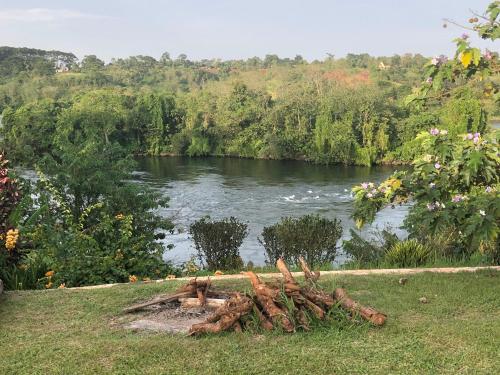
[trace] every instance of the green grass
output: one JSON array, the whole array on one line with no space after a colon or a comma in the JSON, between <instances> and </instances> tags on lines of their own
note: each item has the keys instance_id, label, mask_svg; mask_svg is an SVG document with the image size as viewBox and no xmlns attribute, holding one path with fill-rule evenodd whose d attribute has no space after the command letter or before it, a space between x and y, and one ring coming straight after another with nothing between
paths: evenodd
<instances>
[{"instance_id":1,"label":"green grass","mask_svg":"<svg viewBox=\"0 0 500 375\"><path fill-rule=\"evenodd\" d=\"M406 285L398 285L398 276L360 276L324 277L323 283L329 290L336 286L345 286L351 295L360 301L372 305L388 314L387 326L375 328L364 325L348 328L335 326L317 329L310 333L282 334L229 333L198 338L160 334L127 332L112 323L122 308L134 302L178 287L178 282L121 286L105 289L10 292L0 297L0 374L496 374L500 373L500 271L485 271L474 274L421 274L410 276ZM218 281L220 285L244 289L250 288L246 282ZM429 304L421 304L417 299L426 296Z\"/></svg>"}]
</instances>

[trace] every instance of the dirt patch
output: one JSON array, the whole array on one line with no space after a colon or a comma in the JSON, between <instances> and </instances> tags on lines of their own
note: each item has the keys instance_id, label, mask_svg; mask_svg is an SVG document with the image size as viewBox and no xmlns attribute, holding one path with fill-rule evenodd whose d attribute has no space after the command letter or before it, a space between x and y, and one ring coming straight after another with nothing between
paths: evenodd
<instances>
[{"instance_id":1,"label":"dirt patch","mask_svg":"<svg viewBox=\"0 0 500 375\"><path fill-rule=\"evenodd\" d=\"M202 308L193 308L185 309L180 306L180 303L174 302L161 305L154 305L145 309L141 313L137 313L132 316L133 320L125 323L121 322L123 328L135 331L147 331L185 334L189 331L190 327L194 324L202 323L213 312Z\"/></svg>"}]
</instances>

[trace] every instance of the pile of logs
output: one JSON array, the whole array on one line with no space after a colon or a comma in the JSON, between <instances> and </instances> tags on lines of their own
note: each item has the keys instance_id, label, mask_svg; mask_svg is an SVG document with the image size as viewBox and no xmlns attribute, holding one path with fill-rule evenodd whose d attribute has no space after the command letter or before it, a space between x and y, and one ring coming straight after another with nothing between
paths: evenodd
<instances>
[{"instance_id":1,"label":"pile of logs","mask_svg":"<svg viewBox=\"0 0 500 375\"><path fill-rule=\"evenodd\" d=\"M202 323L191 325L190 335L196 335L206 333L216 333L229 330L240 331L254 324L256 320L262 329L271 330L278 327L285 332L293 332L298 328L308 331L310 327L311 316L323 321L332 308L341 308L349 313L351 317L359 316L377 326L383 325L387 316L372 308L364 306L353 300L349 297L344 289L338 288L331 294L324 291L316 284L320 274L312 271L301 257L300 262L306 281L303 286L297 282L282 259L277 260L277 267L283 276L283 280L266 283L261 281L254 272L243 272L251 281L253 289L253 295L248 295L236 292L216 291L211 289L210 280L198 282L195 278L171 295L157 298L148 302L132 306L123 311L132 312L154 304L179 301L184 308L202 307L216 310Z\"/></svg>"}]
</instances>

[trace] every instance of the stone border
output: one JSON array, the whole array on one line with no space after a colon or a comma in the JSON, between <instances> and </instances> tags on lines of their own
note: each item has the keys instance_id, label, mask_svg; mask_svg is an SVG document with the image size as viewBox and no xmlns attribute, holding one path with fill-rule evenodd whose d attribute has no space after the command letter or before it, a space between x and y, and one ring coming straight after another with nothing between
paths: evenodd
<instances>
[{"instance_id":1,"label":"stone border","mask_svg":"<svg viewBox=\"0 0 500 375\"><path fill-rule=\"evenodd\" d=\"M353 275L361 276L374 275L390 275L415 274L428 272L433 273L449 273L472 272L483 270L489 270L500 271L500 266L480 266L478 267L456 267L434 268L412 268L390 269L369 269L321 271L322 276L328 275L332 276ZM181 277L173 279L159 279L146 282L132 283L117 283L78 287L65 288L69 290L76 290L97 289L110 288L115 286L135 284L148 284L169 282L178 281L186 281L196 278L194 277ZM232 275L209 276L202 276L196 277L199 280L205 280L209 278L213 280L224 280L247 279L246 275L238 274L230 274ZM262 278L278 278L282 277L282 273L259 273L258 276ZM299 277L303 276L303 272L292 272L293 276Z\"/></svg>"}]
</instances>

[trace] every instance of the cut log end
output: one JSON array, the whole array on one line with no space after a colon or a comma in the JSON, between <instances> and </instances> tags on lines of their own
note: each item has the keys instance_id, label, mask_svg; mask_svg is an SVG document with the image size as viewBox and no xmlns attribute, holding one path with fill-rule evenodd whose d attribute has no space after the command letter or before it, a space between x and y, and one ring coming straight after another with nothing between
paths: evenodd
<instances>
[{"instance_id":1,"label":"cut log end","mask_svg":"<svg viewBox=\"0 0 500 375\"><path fill-rule=\"evenodd\" d=\"M364 306L350 298L346 293L345 289L341 288L337 288L334 292L335 299L339 301L342 307L347 310L354 314L358 314L364 319L368 321L377 326L381 326L385 323L387 316L370 307Z\"/></svg>"}]
</instances>

